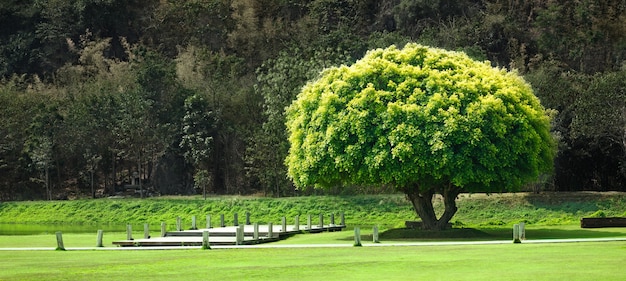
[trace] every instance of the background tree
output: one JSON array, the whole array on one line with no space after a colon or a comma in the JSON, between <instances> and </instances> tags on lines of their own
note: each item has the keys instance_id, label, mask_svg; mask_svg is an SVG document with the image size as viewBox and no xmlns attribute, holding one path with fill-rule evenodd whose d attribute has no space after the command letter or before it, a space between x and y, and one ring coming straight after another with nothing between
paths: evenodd
<instances>
[{"instance_id":1,"label":"background tree","mask_svg":"<svg viewBox=\"0 0 626 281\"><path fill-rule=\"evenodd\" d=\"M194 175L194 181L195 187L202 190L205 200L207 193L207 188L211 181L210 172L214 138L218 121L214 112L210 109L208 101L201 96L196 94L187 98L185 102L185 116L183 117L182 138L180 145L184 150L184 158L193 165L195 170Z\"/></svg>"},{"instance_id":2,"label":"background tree","mask_svg":"<svg viewBox=\"0 0 626 281\"><path fill-rule=\"evenodd\" d=\"M515 190L525 183L536 180L540 174L550 171L555 150L548 117L527 83L517 75L471 59L466 54L408 44L402 50L392 47L372 51L353 65L327 69L320 78L306 85L296 100L288 109L287 122L291 147L287 159L289 175L298 187L318 186L323 187L346 184L368 184L390 185L406 194L422 220L424 229L445 229L457 209L455 199L460 192L495 192ZM442 194L446 210L438 219L431 203L435 194Z\"/></svg>"}]
</instances>

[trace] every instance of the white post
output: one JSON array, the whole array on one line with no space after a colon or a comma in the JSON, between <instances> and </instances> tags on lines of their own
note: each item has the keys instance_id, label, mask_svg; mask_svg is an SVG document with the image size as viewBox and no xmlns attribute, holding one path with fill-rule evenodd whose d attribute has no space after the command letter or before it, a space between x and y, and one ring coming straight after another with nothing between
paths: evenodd
<instances>
[{"instance_id":1,"label":"white post","mask_svg":"<svg viewBox=\"0 0 626 281\"><path fill-rule=\"evenodd\" d=\"M324 225L323 220L324 219L323 214L319 214L319 227L322 228L323 228Z\"/></svg>"},{"instance_id":2,"label":"white post","mask_svg":"<svg viewBox=\"0 0 626 281\"><path fill-rule=\"evenodd\" d=\"M56 231L57 246L56 250L62 250L64 251L65 249L62 236L62 232L58 231L57 233Z\"/></svg>"},{"instance_id":3,"label":"white post","mask_svg":"<svg viewBox=\"0 0 626 281\"><path fill-rule=\"evenodd\" d=\"M161 237L165 237L166 235L166 224L165 222L161 222Z\"/></svg>"},{"instance_id":4,"label":"white post","mask_svg":"<svg viewBox=\"0 0 626 281\"><path fill-rule=\"evenodd\" d=\"M362 246L361 241L360 233L360 229L357 227L355 227L354 230L355 234L354 235L354 246Z\"/></svg>"},{"instance_id":5,"label":"white post","mask_svg":"<svg viewBox=\"0 0 626 281\"><path fill-rule=\"evenodd\" d=\"M210 249L209 235L209 231L207 230L205 231L203 231L202 249Z\"/></svg>"},{"instance_id":6,"label":"white post","mask_svg":"<svg viewBox=\"0 0 626 281\"><path fill-rule=\"evenodd\" d=\"M282 227L281 232L286 232L287 230L286 217L283 216L281 220L282 224Z\"/></svg>"},{"instance_id":7,"label":"white post","mask_svg":"<svg viewBox=\"0 0 626 281\"><path fill-rule=\"evenodd\" d=\"M150 238L149 231L149 224L145 223L144 226L144 239L148 239Z\"/></svg>"},{"instance_id":8,"label":"white post","mask_svg":"<svg viewBox=\"0 0 626 281\"><path fill-rule=\"evenodd\" d=\"M311 231L312 227L312 217L309 213L307 220L307 228L309 232Z\"/></svg>"},{"instance_id":9,"label":"white post","mask_svg":"<svg viewBox=\"0 0 626 281\"><path fill-rule=\"evenodd\" d=\"M97 233L97 243L96 247L103 247L103 230L98 230Z\"/></svg>"},{"instance_id":10,"label":"white post","mask_svg":"<svg viewBox=\"0 0 626 281\"><path fill-rule=\"evenodd\" d=\"M224 214L220 214L220 227L223 227L221 228L225 227Z\"/></svg>"},{"instance_id":11,"label":"white post","mask_svg":"<svg viewBox=\"0 0 626 281\"><path fill-rule=\"evenodd\" d=\"M267 233L268 238L273 238L273 225L270 221L270 223L268 223L268 235Z\"/></svg>"},{"instance_id":12,"label":"white post","mask_svg":"<svg viewBox=\"0 0 626 281\"><path fill-rule=\"evenodd\" d=\"M196 217L194 214L192 217L192 222L191 229L193 230L197 230Z\"/></svg>"},{"instance_id":13,"label":"white post","mask_svg":"<svg viewBox=\"0 0 626 281\"><path fill-rule=\"evenodd\" d=\"M254 228L253 239L256 241L260 240L259 239L259 227L258 223L255 222L254 224Z\"/></svg>"},{"instance_id":14,"label":"white post","mask_svg":"<svg viewBox=\"0 0 626 281\"><path fill-rule=\"evenodd\" d=\"M238 226L236 230L236 245L240 245L243 244L244 238L244 226L242 225L240 226Z\"/></svg>"},{"instance_id":15,"label":"white post","mask_svg":"<svg viewBox=\"0 0 626 281\"><path fill-rule=\"evenodd\" d=\"M379 231L378 226L374 226L373 229L373 242L376 243L380 243L379 238Z\"/></svg>"},{"instance_id":16,"label":"white post","mask_svg":"<svg viewBox=\"0 0 626 281\"><path fill-rule=\"evenodd\" d=\"M519 229L520 233L520 240L526 240L525 233L525 224L526 223L522 222L519 224L520 230Z\"/></svg>"},{"instance_id":17,"label":"white post","mask_svg":"<svg viewBox=\"0 0 626 281\"><path fill-rule=\"evenodd\" d=\"M295 218L295 225L294 230L296 231L300 231L299 220L299 215L296 215Z\"/></svg>"},{"instance_id":18,"label":"white post","mask_svg":"<svg viewBox=\"0 0 626 281\"><path fill-rule=\"evenodd\" d=\"M208 229L212 228L211 217L212 216L208 215L206 217L206 228Z\"/></svg>"},{"instance_id":19,"label":"white post","mask_svg":"<svg viewBox=\"0 0 626 281\"><path fill-rule=\"evenodd\" d=\"M132 235L132 228L131 224L127 224L126 230L127 234L127 240L133 240Z\"/></svg>"},{"instance_id":20,"label":"white post","mask_svg":"<svg viewBox=\"0 0 626 281\"><path fill-rule=\"evenodd\" d=\"M343 211L340 215L340 224L341 226L345 226L345 217Z\"/></svg>"},{"instance_id":21,"label":"white post","mask_svg":"<svg viewBox=\"0 0 626 281\"><path fill-rule=\"evenodd\" d=\"M182 226L181 217L177 217L176 226L177 231L182 231Z\"/></svg>"},{"instance_id":22,"label":"white post","mask_svg":"<svg viewBox=\"0 0 626 281\"><path fill-rule=\"evenodd\" d=\"M513 243L521 243L520 237L520 233L519 231L520 229L519 224L515 224L513 228Z\"/></svg>"}]
</instances>

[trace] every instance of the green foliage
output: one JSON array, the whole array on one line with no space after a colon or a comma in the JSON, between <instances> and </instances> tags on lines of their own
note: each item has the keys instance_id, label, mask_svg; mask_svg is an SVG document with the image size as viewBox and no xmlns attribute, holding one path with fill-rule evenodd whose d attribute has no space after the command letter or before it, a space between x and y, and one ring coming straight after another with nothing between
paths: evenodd
<instances>
[{"instance_id":1,"label":"green foliage","mask_svg":"<svg viewBox=\"0 0 626 281\"><path fill-rule=\"evenodd\" d=\"M257 79L256 90L264 99L264 109L263 113L265 120L259 133L254 140L254 152L248 156L248 160L251 164L249 169L258 179L261 184L267 188L265 192L276 196L289 195L294 188L286 177L286 169L284 162L288 150L287 135L285 125L285 109L296 97L298 92L307 81L316 77L323 68L347 62L351 59L346 53L339 50L328 49L324 51L316 51L311 54L299 49L295 49L290 52L282 52L278 58L266 61L257 71Z\"/></svg>"},{"instance_id":2,"label":"green foliage","mask_svg":"<svg viewBox=\"0 0 626 281\"><path fill-rule=\"evenodd\" d=\"M512 190L550 170L554 152L553 141L549 131L549 119L528 85L516 74L493 68L486 63L475 62L463 54L410 44L401 50L394 48L373 50L353 65L327 69L320 78L306 85L297 99L288 110L287 116L291 147L287 161L290 176L300 188L314 185L327 186L344 183L371 184L391 184L401 191L418 184L424 190L443 183L450 183L469 191L489 191Z\"/></svg>"}]
</instances>

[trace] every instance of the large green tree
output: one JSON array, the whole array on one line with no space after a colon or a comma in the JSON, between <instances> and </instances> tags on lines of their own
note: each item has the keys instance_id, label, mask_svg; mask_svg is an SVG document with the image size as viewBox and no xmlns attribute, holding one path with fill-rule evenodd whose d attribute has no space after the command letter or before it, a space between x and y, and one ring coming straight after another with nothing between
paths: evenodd
<instances>
[{"instance_id":1,"label":"large green tree","mask_svg":"<svg viewBox=\"0 0 626 281\"><path fill-rule=\"evenodd\" d=\"M392 47L370 51L365 57L352 65L326 69L320 78L306 85L287 112L287 124L291 146L286 160L290 177L298 187L326 187L343 184L388 185L405 193L420 217L425 229L445 229L457 210L455 199L462 192L498 192L516 189L551 169L556 146L550 133L550 119L528 85L517 73L491 67L488 62L476 62L463 53L447 51L408 43L403 49ZM437 218L432 202L435 194L442 194L445 207L443 214Z\"/></svg>"}]
</instances>

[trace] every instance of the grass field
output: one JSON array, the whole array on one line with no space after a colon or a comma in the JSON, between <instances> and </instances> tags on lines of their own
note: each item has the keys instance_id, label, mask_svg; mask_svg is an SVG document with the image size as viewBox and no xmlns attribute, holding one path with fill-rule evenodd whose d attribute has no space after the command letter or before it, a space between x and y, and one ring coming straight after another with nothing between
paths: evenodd
<instances>
[{"instance_id":1,"label":"grass field","mask_svg":"<svg viewBox=\"0 0 626 281\"><path fill-rule=\"evenodd\" d=\"M626 273L622 268L626 251L626 242L603 242L599 243L550 244L535 245L523 244L453 246L393 247L371 247L284 249L188 250L141 251L0 251L0 280L321 280L551 280L624 280Z\"/></svg>"},{"instance_id":2,"label":"grass field","mask_svg":"<svg viewBox=\"0 0 626 281\"><path fill-rule=\"evenodd\" d=\"M330 279L335 280L625 280L626 272L620 269L626 258L626 242L585 242L587 243L422 246L244 249L133 251L88 250L84 251L0 251L0 280L304 280ZM0 202L0 223L23 222L35 224L48 223L135 223L136 237L144 235L140 224L172 220L178 216L243 213L250 210L258 221L278 221L281 216L338 212L345 212L349 229L341 232L296 235L275 245L318 244L334 244L351 245L354 241L352 227L360 226L364 243L371 243L371 225L381 225L381 238L383 245L407 241L511 240L511 224L527 222L526 236L531 239L626 237L626 228L580 229L578 219L584 216L622 216L626 211L626 199L623 193L577 193L573 194L543 194L462 195L458 200L459 211L453 220L456 229L441 233L400 229L405 220L416 219L402 195L389 195L342 197L313 197L277 199L228 197L205 201L198 198L174 198L59 201L49 202ZM55 233L43 233L38 235L16 236L0 235L0 248L56 247ZM65 247L93 247L96 243L96 233L64 233ZM124 232L104 232L105 248L113 248L111 241L125 239Z\"/></svg>"}]
</instances>

